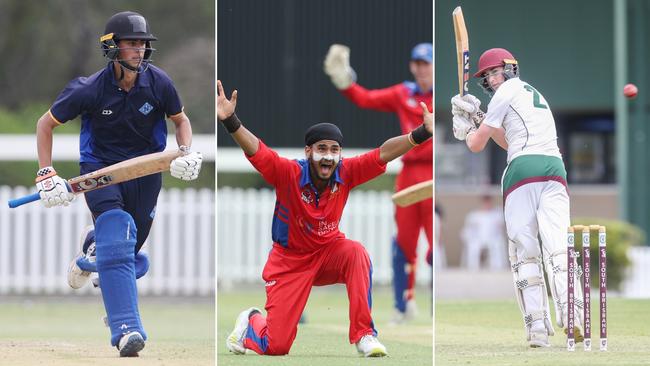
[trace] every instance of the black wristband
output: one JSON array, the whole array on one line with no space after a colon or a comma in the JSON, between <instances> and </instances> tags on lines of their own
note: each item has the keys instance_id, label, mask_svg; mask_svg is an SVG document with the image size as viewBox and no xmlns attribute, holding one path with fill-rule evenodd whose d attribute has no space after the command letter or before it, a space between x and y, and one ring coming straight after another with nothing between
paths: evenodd
<instances>
[{"instance_id":1,"label":"black wristband","mask_svg":"<svg viewBox=\"0 0 650 366\"><path fill-rule=\"evenodd\" d=\"M227 130L231 134L237 131L242 124L241 123L236 114L237 113L233 113L233 114L224 120L219 120L224 126Z\"/></svg>"},{"instance_id":2,"label":"black wristband","mask_svg":"<svg viewBox=\"0 0 650 366\"><path fill-rule=\"evenodd\" d=\"M414 129L411 133L413 140L418 145L424 142L428 139L432 137L432 133L428 132L423 124L418 127L418 128Z\"/></svg>"}]
</instances>

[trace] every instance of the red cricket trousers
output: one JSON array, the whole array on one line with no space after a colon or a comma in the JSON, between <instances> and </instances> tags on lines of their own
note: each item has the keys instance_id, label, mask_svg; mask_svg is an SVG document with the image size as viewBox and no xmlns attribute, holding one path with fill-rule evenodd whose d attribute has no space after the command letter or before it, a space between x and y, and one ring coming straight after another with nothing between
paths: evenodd
<instances>
[{"instance_id":1,"label":"red cricket trousers","mask_svg":"<svg viewBox=\"0 0 650 366\"><path fill-rule=\"evenodd\" d=\"M265 306L267 317L255 313L249 320L249 325L243 346L260 354L271 355L283 355L288 353L296 336L298 323L308 299L312 286L321 286L341 283L346 285L349 301L349 341L356 344L363 335L376 334L371 316L371 303L372 265L366 250L359 242L342 238L314 252L306 253L299 253L274 244L263 272L263 278L266 282L267 301Z\"/></svg>"},{"instance_id":2,"label":"red cricket trousers","mask_svg":"<svg viewBox=\"0 0 650 366\"><path fill-rule=\"evenodd\" d=\"M396 206L395 217L397 228L397 233L396 242L402 253L411 270L407 274L407 282L406 287L407 293L405 301L413 298L413 290L415 283L415 273L417 254L417 244L421 229L424 229L429 245L427 256L429 258L432 252L433 237L433 199L427 199L406 207L402 207ZM415 184L432 179L433 175L433 166L431 162L424 162L422 163L409 163L404 165L396 180L396 192ZM405 284L396 284L402 289Z\"/></svg>"}]
</instances>

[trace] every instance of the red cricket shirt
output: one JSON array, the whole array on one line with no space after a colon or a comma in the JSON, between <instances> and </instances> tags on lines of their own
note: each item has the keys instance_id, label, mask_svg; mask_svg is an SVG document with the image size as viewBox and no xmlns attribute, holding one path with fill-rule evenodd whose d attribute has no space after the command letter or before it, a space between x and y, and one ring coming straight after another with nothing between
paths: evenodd
<instances>
[{"instance_id":1,"label":"red cricket shirt","mask_svg":"<svg viewBox=\"0 0 650 366\"><path fill-rule=\"evenodd\" d=\"M419 104L422 100L427 105L430 110L432 109L432 98L433 94L432 90L425 92L420 91L417 85L414 82L406 81L405 82L386 88L381 89L369 90L355 83L348 88L342 91L344 95L359 107L369 109L386 112L392 112L396 113L399 119L402 133L406 134L421 125L423 117L421 108ZM431 163L433 160L433 144L432 139L430 139L406 153L402 158L403 164L414 163Z\"/></svg>"},{"instance_id":2,"label":"red cricket shirt","mask_svg":"<svg viewBox=\"0 0 650 366\"><path fill-rule=\"evenodd\" d=\"M305 159L299 160L291 160L281 157L260 140L258 150L254 155L246 157L260 173L264 179L276 189L276 202L272 225L272 241L288 249L304 252L311 252L331 243L336 239L346 237L339 229L339 223L351 189L385 172L386 164L379 158L379 148L355 157L341 159L325 191L319 195L313 184L309 172L309 161Z\"/></svg>"}]
</instances>

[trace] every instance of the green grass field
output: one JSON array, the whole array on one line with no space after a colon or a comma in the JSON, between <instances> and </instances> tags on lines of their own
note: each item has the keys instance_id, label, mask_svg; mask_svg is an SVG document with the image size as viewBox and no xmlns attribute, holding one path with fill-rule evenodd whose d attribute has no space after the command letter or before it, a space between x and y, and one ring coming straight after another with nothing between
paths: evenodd
<instances>
[{"instance_id":1,"label":"green grass field","mask_svg":"<svg viewBox=\"0 0 650 366\"><path fill-rule=\"evenodd\" d=\"M22 366L27 365L67 366L72 365L156 365L179 366L214 365L214 302L210 299L197 299L141 298L140 311L148 339L146 346L137 359L120 359L117 349L110 346L110 330L104 326L102 319L105 313L101 300L98 296L86 297L42 297L0 298L0 365Z\"/></svg>"},{"instance_id":2,"label":"green grass field","mask_svg":"<svg viewBox=\"0 0 650 366\"><path fill-rule=\"evenodd\" d=\"M502 366L513 365L542 365L546 366L579 365L597 366L602 365L650 365L650 300L629 300L614 298L608 299L608 352L599 352L598 335L599 335L597 302L592 304L592 352L584 352L582 343L578 343L575 352L569 353L566 349L566 335L556 328L556 335L551 337L552 347L532 349L528 347L518 306L513 297L512 301L468 301L462 302L438 301L436 305L436 321L435 354L436 366L445 365L479 365L483 366L496 365Z\"/></svg>"},{"instance_id":3,"label":"green grass field","mask_svg":"<svg viewBox=\"0 0 650 366\"><path fill-rule=\"evenodd\" d=\"M387 325L392 313L392 298L387 288L373 289L373 317L380 340L387 348L390 357L379 359L365 359L358 356L355 346L348 343L348 301L344 286L337 286L322 288L314 288L306 308L307 323L299 325L298 334L289 354L285 356L234 355L228 352L225 343L226 337L231 331L238 313L248 307L254 306L264 309L265 293L263 288L248 291L232 292L218 292L218 314L217 353L218 365L307 365L314 366L365 365L432 365L432 319L430 315L430 292L425 289L418 289L420 314L412 324L391 327Z\"/></svg>"}]
</instances>

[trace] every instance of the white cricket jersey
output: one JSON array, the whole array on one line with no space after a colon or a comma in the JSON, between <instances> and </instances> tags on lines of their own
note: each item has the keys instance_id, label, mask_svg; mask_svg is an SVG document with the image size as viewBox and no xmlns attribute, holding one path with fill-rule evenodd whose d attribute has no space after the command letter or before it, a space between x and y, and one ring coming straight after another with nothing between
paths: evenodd
<instances>
[{"instance_id":1,"label":"white cricket jersey","mask_svg":"<svg viewBox=\"0 0 650 366\"><path fill-rule=\"evenodd\" d=\"M545 98L534 88L518 78L512 78L504 82L497 90L488 105L488 109L483 123L495 128L505 128L505 138L508 144L508 152L507 162L509 163L518 156L527 155L547 155L562 158L557 143L557 134L553 115Z\"/></svg>"}]
</instances>

